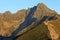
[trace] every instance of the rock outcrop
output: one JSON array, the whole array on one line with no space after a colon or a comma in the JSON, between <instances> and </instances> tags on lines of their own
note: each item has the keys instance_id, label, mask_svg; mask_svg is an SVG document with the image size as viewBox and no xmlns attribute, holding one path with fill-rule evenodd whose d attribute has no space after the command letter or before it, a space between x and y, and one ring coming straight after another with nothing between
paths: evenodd
<instances>
[{"instance_id":1,"label":"rock outcrop","mask_svg":"<svg viewBox=\"0 0 60 40\"><path fill-rule=\"evenodd\" d=\"M52 40L58 40L59 36L59 35L55 29L52 27L56 27L50 23L49 22L48 20L47 22L43 22L48 26L48 29L50 33Z\"/></svg>"}]
</instances>

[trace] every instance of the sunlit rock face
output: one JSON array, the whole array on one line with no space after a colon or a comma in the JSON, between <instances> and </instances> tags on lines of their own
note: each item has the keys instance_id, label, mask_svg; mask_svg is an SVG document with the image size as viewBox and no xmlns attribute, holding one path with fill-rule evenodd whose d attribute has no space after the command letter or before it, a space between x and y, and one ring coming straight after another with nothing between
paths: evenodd
<instances>
[{"instance_id":1,"label":"sunlit rock face","mask_svg":"<svg viewBox=\"0 0 60 40\"><path fill-rule=\"evenodd\" d=\"M48 29L50 33L50 35L52 39L53 40L58 40L59 36L59 35L55 29L52 27L55 27L55 25L51 24L50 21L44 22L45 24L45 25L49 26L48 27Z\"/></svg>"},{"instance_id":2,"label":"sunlit rock face","mask_svg":"<svg viewBox=\"0 0 60 40\"><path fill-rule=\"evenodd\" d=\"M5 36L10 36L13 31L17 29L20 24L24 21L26 14L26 10L21 10L19 11L14 14L9 11L4 12L6 13L0 14L0 35Z\"/></svg>"}]
</instances>

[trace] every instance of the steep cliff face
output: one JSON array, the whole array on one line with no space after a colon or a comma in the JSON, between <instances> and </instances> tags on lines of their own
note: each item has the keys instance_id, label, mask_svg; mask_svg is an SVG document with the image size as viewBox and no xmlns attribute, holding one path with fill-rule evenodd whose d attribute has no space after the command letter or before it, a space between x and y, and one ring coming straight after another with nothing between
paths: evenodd
<instances>
[{"instance_id":1,"label":"steep cliff face","mask_svg":"<svg viewBox=\"0 0 60 40\"><path fill-rule=\"evenodd\" d=\"M3 14L0 14L0 19L2 19L0 20L0 35L2 35L2 36L11 36L12 35L12 37L13 37L19 33L21 34L21 33L23 33L30 30L31 29L37 26L39 24L43 23L43 22L45 22L45 21L51 21L51 20L54 20L57 21L59 19L58 14L54 10L49 9L46 5L44 5L43 3L39 3L37 6L35 6L26 10L24 8L23 10L20 10L14 14L11 14L11 12L8 11ZM48 27L49 32L50 32L50 25L47 25ZM55 32L55 30L53 28L51 28ZM53 21L52 23L54 23ZM23 31L21 31L22 29ZM56 23L59 24L59 23ZM58 19L56 20L56 19ZM20 31L21 31L21 32ZM50 33L51 34L51 33ZM52 33L53 34L53 33ZM58 34L57 34L58 35Z\"/></svg>"}]
</instances>

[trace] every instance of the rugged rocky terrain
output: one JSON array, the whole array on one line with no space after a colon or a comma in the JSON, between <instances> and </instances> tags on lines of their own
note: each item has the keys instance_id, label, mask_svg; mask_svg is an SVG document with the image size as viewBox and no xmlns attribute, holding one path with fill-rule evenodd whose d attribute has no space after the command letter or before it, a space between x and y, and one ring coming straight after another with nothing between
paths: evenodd
<instances>
[{"instance_id":1,"label":"rugged rocky terrain","mask_svg":"<svg viewBox=\"0 0 60 40\"><path fill-rule=\"evenodd\" d=\"M60 40L60 24L59 26L60 22L59 23L60 19L60 15L55 11L48 8L45 4L41 3L38 4L38 5L28 9L27 10L23 9L18 11L19 12L14 13L14 14L9 11L6 11L6 12L2 14L1 12L0 15L0 32L1 38L0 39L7 40L30 40L28 39L33 40Z\"/></svg>"}]
</instances>

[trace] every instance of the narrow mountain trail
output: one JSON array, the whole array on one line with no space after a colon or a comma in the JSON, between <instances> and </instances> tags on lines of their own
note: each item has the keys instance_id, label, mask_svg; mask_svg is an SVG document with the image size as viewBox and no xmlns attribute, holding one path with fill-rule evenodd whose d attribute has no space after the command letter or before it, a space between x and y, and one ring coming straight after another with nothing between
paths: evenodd
<instances>
[{"instance_id":1,"label":"narrow mountain trail","mask_svg":"<svg viewBox=\"0 0 60 40\"><path fill-rule=\"evenodd\" d=\"M49 20L48 22L44 22L48 27L49 33L50 31L50 35L52 39L53 40L58 40L59 36L58 34L53 27L55 26L51 24L50 25Z\"/></svg>"}]
</instances>

